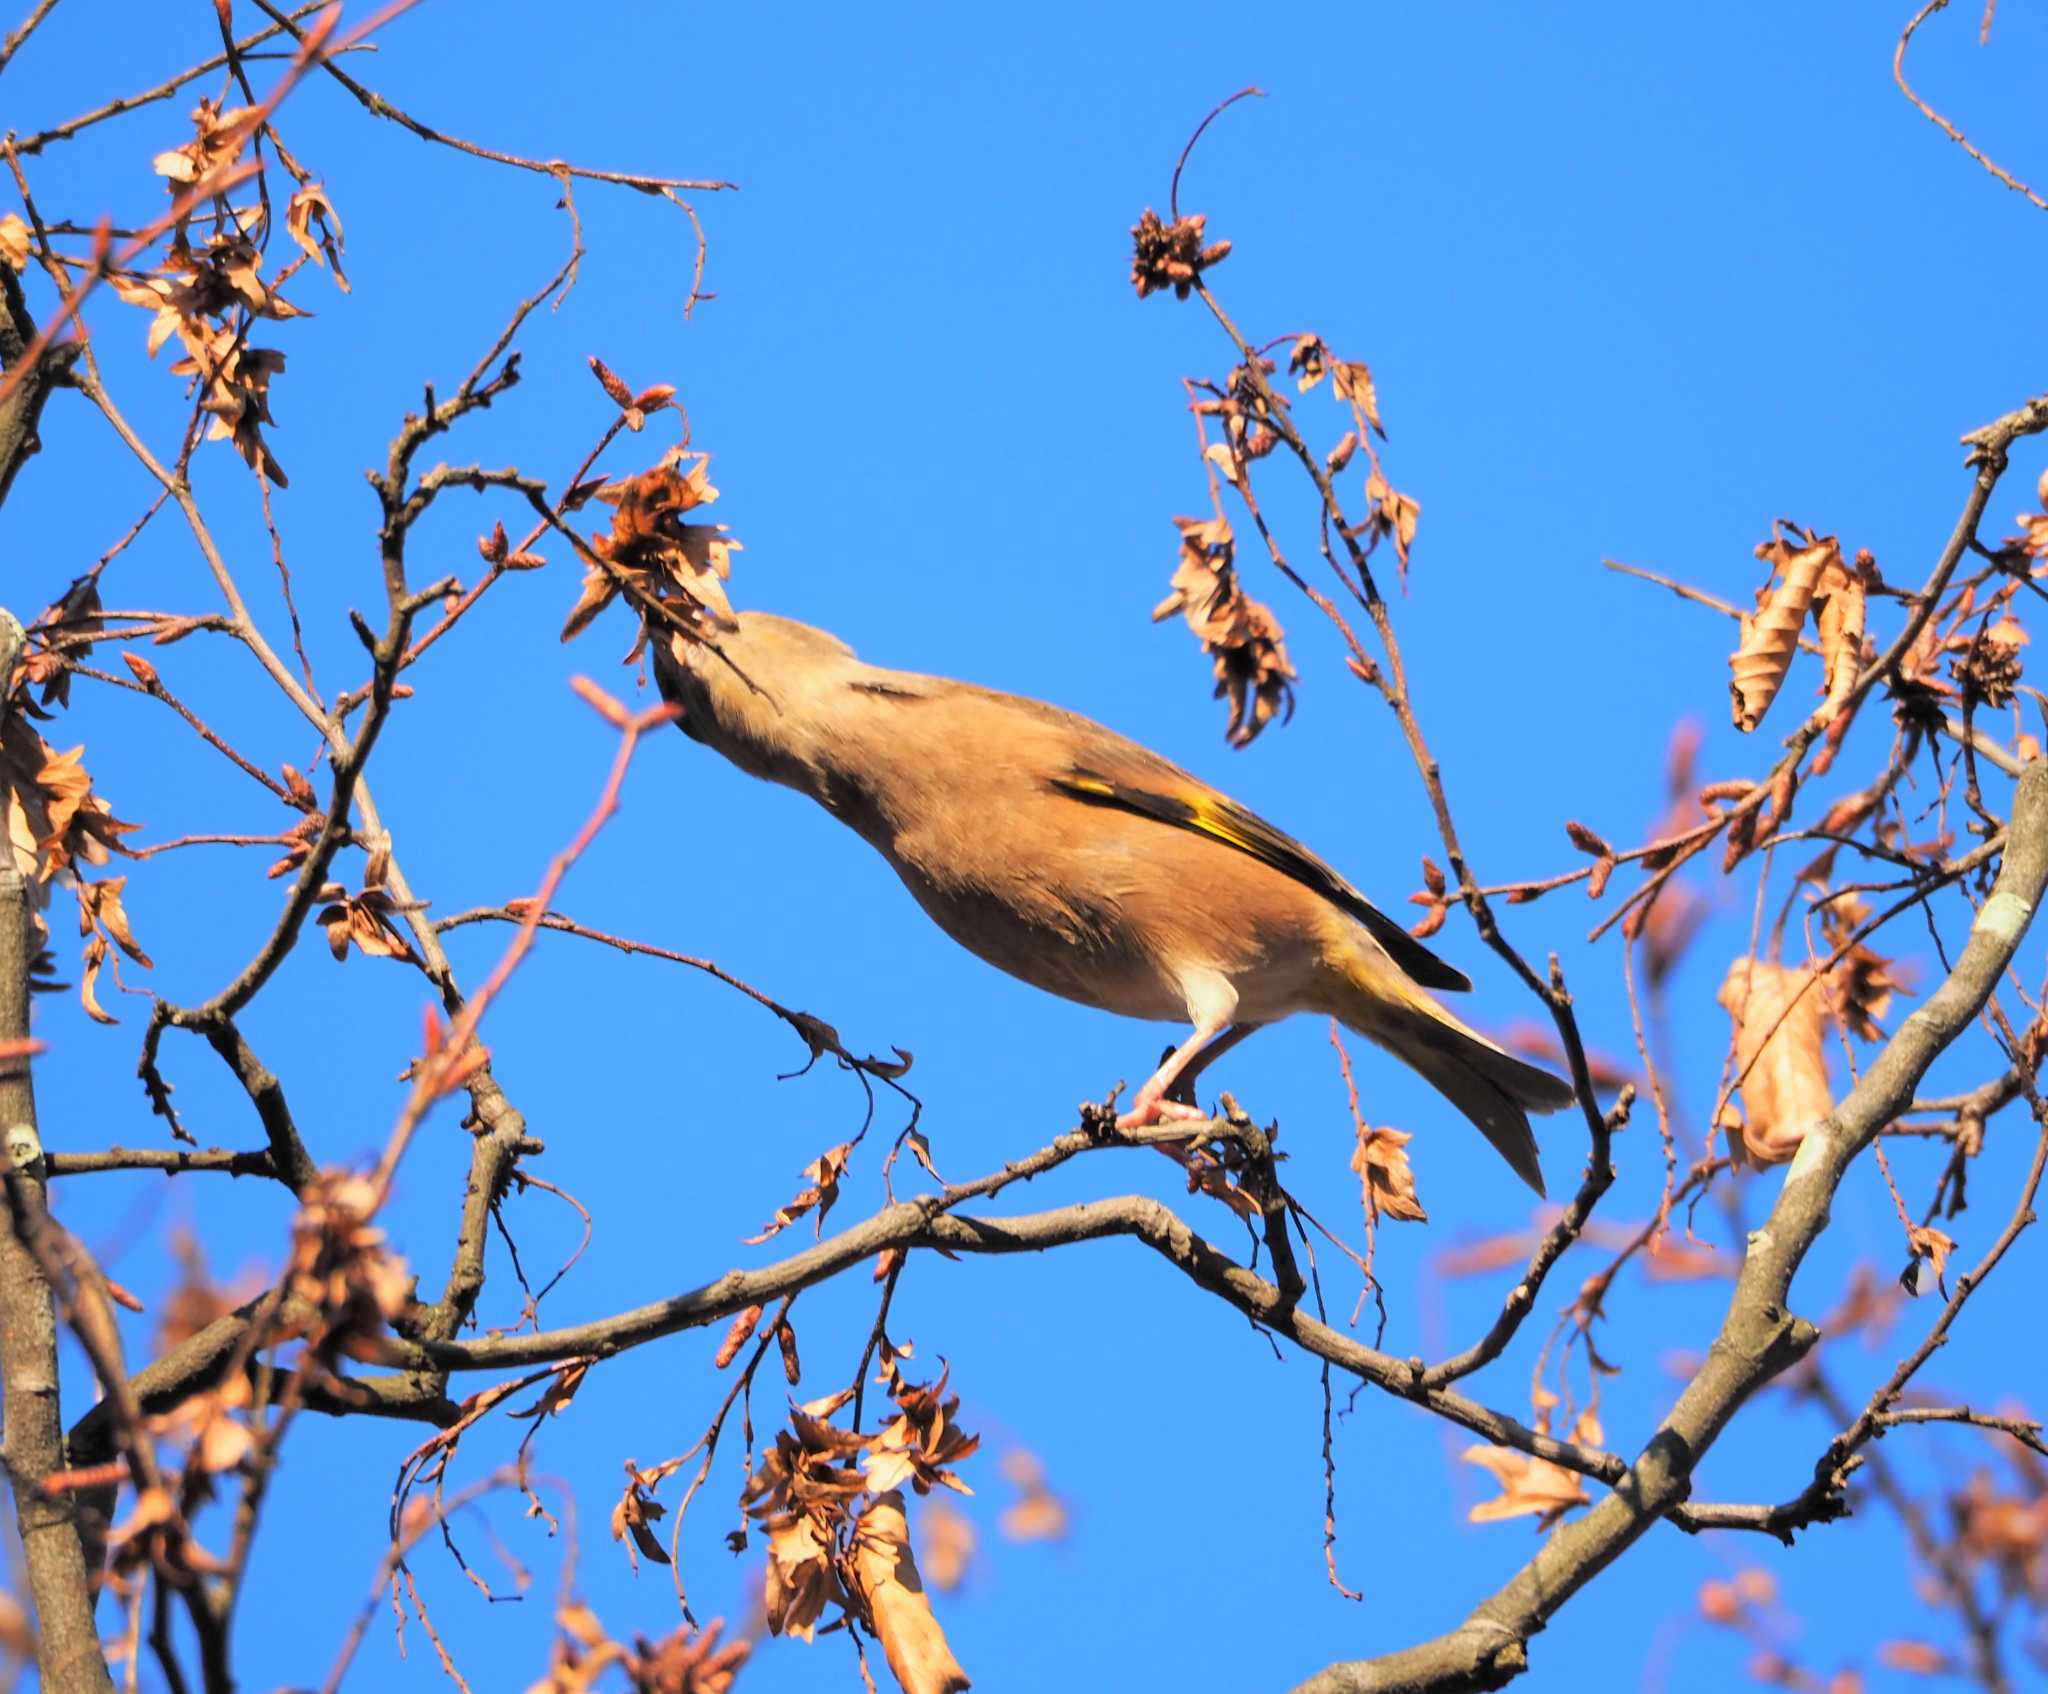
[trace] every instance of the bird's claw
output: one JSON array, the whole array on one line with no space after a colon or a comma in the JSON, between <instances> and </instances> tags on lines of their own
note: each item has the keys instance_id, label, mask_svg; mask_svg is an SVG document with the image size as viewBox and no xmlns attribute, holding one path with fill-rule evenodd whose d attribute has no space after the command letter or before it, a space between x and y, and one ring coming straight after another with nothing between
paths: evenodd
<instances>
[{"instance_id":1,"label":"bird's claw","mask_svg":"<svg viewBox=\"0 0 2048 1694\"><path fill-rule=\"evenodd\" d=\"M1164 1122L1207 1123L1209 1115L1196 1106L1185 1102L1158 1097L1147 1100L1142 1094L1131 1110L1118 1117L1115 1127L1124 1131L1146 1128Z\"/></svg>"}]
</instances>

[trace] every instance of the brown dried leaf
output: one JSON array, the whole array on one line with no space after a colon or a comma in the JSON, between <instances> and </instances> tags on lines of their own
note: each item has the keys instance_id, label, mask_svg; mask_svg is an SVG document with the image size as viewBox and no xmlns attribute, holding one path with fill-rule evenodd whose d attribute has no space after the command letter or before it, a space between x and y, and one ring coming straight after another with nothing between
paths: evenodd
<instances>
[{"instance_id":1,"label":"brown dried leaf","mask_svg":"<svg viewBox=\"0 0 2048 1694\"><path fill-rule=\"evenodd\" d=\"M284 225L290 237L312 260L328 267L337 286L345 293L351 291L339 257L345 245L342 224L322 184L309 182L299 186L288 201Z\"/></svg>"},{"instance_id":2,"label":"brown dried leaf","mask_svg":"<svg viewBox=\"0 0 2048 1694\"><path fill-rule=\"evenodd\" d=\"M1391 535L1395 543L1400 575L1404 588L1412 544L1419 524L1419 503L1411 497L1391 488L1376 465L1369 472L1366 490L1369 506L1365 527L1375 543L1384 536Z\"/></svg>"},{"instance_id":3,"label":"brown dried leaf","mask_svg":"<svg viewBox=\"0 0 2048 1694\"><path fill-rule=\"evenodd\" d=\"M1823 655L1825 700L1819 715L1823 725L1835 722L1862 667L1869 578L1875 571L1869 552L1859 550L1854 567L1844 566L1837 548L1830 557L1824 557L1812 607Z\"/></svg>"},{"instance_id":4,"label":"brown dried leaf","mask_svg":"<svg viewBox=\"0 0 2048 1694\"><path fill-rule=\"evenodd\" d=\"M1948 1260L1957 1245L1954 1239L1941 1230L1930 1225L1910 1224L1907 1231L1909 1246L1913 1256L1915 1281L1908 1291L1918 1294L1918 1270L1923 1263L1932 1267L1937 1286L1946 1298L1947 1293L1945 1279Z\"/></svg>"},{"instance_id":5,"label":"brown dried leaf","mask_svg":"<svg viewBox=\"0 0 2048 1694\"><path fill-rule=\"evenodd\" d=\"M1824 985L1829 1012L1844 1029L1866 1041L1886 1039L1880 1021L1887 1013L1894 993L1910 994L1914 991L1894 963L1859 941L1832 968ZM1870 915L1870 907L1857 896L1836 897L1823 908L1823 928L1832 954L1842 949Z\"/></svg>"},{"instance_id":6,"label":"brown dried leaf","mask_svg":"<svg viewBox=\"0 0 2048 1694\"><path fill-rule=\"evenodd\" d=\"M613 1541L627 1544L629 1562L637 1575L638 1559L634 1550L659 1564L666 1565L673 1562L651 1525L666 1514L666 1507L646 1493L642 1478L628 1462L628 1485L611 1514L610 1525Z\"/></svg>"},{"instance_id":7,"label":"brown dried leaf","mask_svg":"<svg viewBox=\"0 0 2048 1694\"><path fill-rule=\"evenodd\" d=\"M1771 540L1757 546L1756 556L1772 565L1772 574L1755 615L1743 617L1741 646L1730 658L1732 711L1736 726L1747 733L1758 725L1784 680L1820 580L1830 564L1846 577L1836 536L1816 538L1781 521Z\"/></svg>"},{"instance_id":8,"label":"brown dried leaf","mask_svg":"<svg viewBox=\"0 0 2048 1694\"><path fill-rule=\"evenodd\" d=\"M1467 1515L1473 1523L1501 1521L1519 1516L1534 1515L1538 1532L1547 1530L1570 1510L1590 1504L1583 1478L1575 1472L1511 1449L1487 1444L1474 1444L1460 1456L1490 1472L1502 1486L1501 1495L1474 1505ZM1585 1413L1573 1433L1576 1440L1597 1445L1600 1438L1599 1426Z\"/></svg>"},{"instance_id":9,"label":"brown dried leaf","mask_svg":"<svg viewBox=\"0 0 2048 1694\"><path fill-rule=\"evenodd\" d=\"M1182 537L1179 558L1171 583L1172 593L1151 613L1155 623L1178 611L1214 662L1215 697L1230 699L1226 737L1234 747L1247 746L1279 711L1291 717L1295 672L1283 645L1284 633L1269 608L1243 594L1234 565L1234 539L1228 522L1219 517L1206 520L1175 518Z\"/></svg>"},{"instance_id":10,"label":"brown dried leaf","mask_svg":"<svg viewBox=\"0 0 2048 1694\"><path fill-rule=\"evenodd\" d=\"M803 1170L808 1185L777 1210L758 1235L746 1239L745 1244L752 1245L765 1241L814 1208L818 1211L815 1223L820 1232L824 1217L838 1197L838 1188L854 1148L849 1141L828 1149Z\"/></svg>"},{"instance_id":11,"label":"brown dried leaf","mask_svg":"<svg viewBox=\"0 0 2048 1694\"><path fill-rule=\"evenodd\" d=\"M1378 410L1376 392L1369 369L1363 362L1340 362L1332 368L1332 387L1337 397L1355 405L1374 433L1384 439L1385 434ZM1406 550L1404 545L1400 550L1405 564Z\"/></svg>"},{"instance_id":12,"label":"brown dried leaf","mask_svg":"<svg viewBox=\"0 0 2048 1694\"><path fill-rule=\"evenodd\" d=\"M970 1686L969 1678L952 1654L926 1596L912 1552L902 1496L892 1491L879 1494L859 1517L853 1546L852 1573L864 1609L904 1694L958 1694Z\"/></svg>"},{"instance_id":13,"label":"brown dried leaf","mask_svg":"<svg viewBox=\"0 0 2048 1694\"><path fill-rule=\"evenodd\" d=\"M1369 1217L1375 1220L1382 1215L1398 1220L1427 1222L1427 1215L1417 1199L1414 1177L1406 1148L1413 1134L1386 1127L1369 1129L1360 1126L1350 1164L1360 1177L1363 1203Z\"/></svg>"},{"instance_id":14,"label":"brown dried leaf","mask_svg":"<svg viewBox=\"0 0 2048 1694\"><path fill-rule=\"evenodd\" d=\"M1731 966L1717 999L1732 1017L1737 1068L1746 1115L1738 1126L1743 1150L1757 1168L1790 1161L1807 1134L1830 1115L1833 1105L1828 1085L1822 1024L1826 998L1810 967L1794 968L1751 958L1738 958Z\"/></svg>"}]
</instances>

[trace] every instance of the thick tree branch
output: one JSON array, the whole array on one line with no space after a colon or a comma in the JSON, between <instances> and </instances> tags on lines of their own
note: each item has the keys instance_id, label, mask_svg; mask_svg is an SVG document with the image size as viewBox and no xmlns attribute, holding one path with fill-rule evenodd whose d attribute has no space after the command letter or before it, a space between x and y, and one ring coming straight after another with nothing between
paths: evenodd
<instances>
[{"instance_id":1,"label":"thick tree branch","mask_svg":"<svg viewBox=\"0 0 2048 1694\"><path fill-rule=\"evenodd\" d=\"M1558 1527L1528 1564L1453 1631L1431 1642L1382 1658L1332 1665L1302 1685L1299 1694L1383 1694L1389 1690L1496 1688L1527 1668L1526 1644L1564 1604L1685 1498L1696 1465L1748 1397L1811 1348L1819 1331L1790 1311L1791 1286L1800 1266L1829 1221L1832 1198L1851 1162L1910 1101L1931 1063L1973 1022L2012 959L2048 884L2048 765L2035 763L2017 785L2005 861L1952 972L1923 1005L1907 1017L1846 1099L1805 1140L1765 1224L1750 1234L1747 1253L1727 1315L1704 1363L1620 1484L1583 1518Z\"/></svg>"},{"instance_id":2,"label":"thick tree branch","mask_svg":"<svg viewBox=\"0 0 2048 1694\"><path fill-rule=\"evenodd\" d=\"M75 1499L43 1492L44 1478L67 1467L59 1389L55 1300L31 1241L47 1220L43 1160L28 1061L20 1056L0 1063L0 1130L5 1142L6 1217L0 1231L0 1379L4 1379L4 1438L0 1452L13 1491L29 1586L38 1622L38 1664L42 1688L72 1694L111 1689L94 1622L92 1588ZM36 949L31 889L8 855L0 855L0 1041L24 1042L29 1028L29 971Z\"/></svg>"}]
</instances>

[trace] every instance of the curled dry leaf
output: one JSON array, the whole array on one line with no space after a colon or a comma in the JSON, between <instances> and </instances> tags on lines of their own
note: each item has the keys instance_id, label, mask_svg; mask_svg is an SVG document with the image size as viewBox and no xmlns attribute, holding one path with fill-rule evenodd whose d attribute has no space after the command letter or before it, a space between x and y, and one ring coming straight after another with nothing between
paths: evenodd
<instances>
[{"instance_id":1,"label":"curled dry leaf","mask_svg":"<svg viewBox=\"0 0 2048 1694\"><path fill-rule=\"evenodd\" d=\"M1286 654L1281 626L1267 607L1243 594L1234 563L1234 539L1228 522L1219 517L1207 520L1175 518L1182 540L1170 595L1151 613L1155 623L1178 611L1214 662L1215 696L1231 702L1225 736L1234 747L1247 746L1279 711L1291 717L1296 672Z\"/></svg>"},{"instance_id":2,"label":"curled dry leaf","mask_svg":"<svg viewBox=\"0 0 2048 1694\"><path fill-rule=\"evenodd\" d=\"M1369 505L1365 528L1373 543L1390 534L1395 544L1400 577L1405 590L1411 548L1419 523L1419 501L1392 488L1375 464L1368 474L1366 490Z\"/></svg>"},{"instance_id":3,"label":"curled dry leaf","mask_svg":"<svg viewBox=\"0 0 2048 1694\"><path fill-rule=\"evenodd\" d=\"M339 257L345 245L342 224L322 183L309 182L298 186L287 204L285 222L287 233L312 261L328 267L338 288L345 293L351 291Z\"/></svg>"},{"instance_id":4,"label":"curled dry leaf","mask_svg":"<svg viewBox=\"0 0 2048 1694\"><path fill-rule=\"evenodd\" d=\"M1757 547L1756 556L1772 565L1771 577L1759 595L1758 611L1743 618L1741 643L1731 658L1731 700L1734 723L1745 732L1756 728L1782 684L1823 574L1830 565L1843 572L1838 541L1834 536L1817 538L1782 520L1775 527L1773 538Z\"/></svg>"},{"instance_id":5,"label":"curled dry leaf","mask_svg":"<svg viewBox=\"0 0 2048 1694\"><path fill-rule=\"evenodd\" d=\"M1376 436L1385 437L1378 409L1376 391L1369 368L1363 362L1345 361L1336 363L1332 368L1332 390L1338 398L1351 403ZM1405 564L1406 551L1403 546L1402 555Z\"/></svg>"},{"instance_id":6,"label":"curled dry leaf","mask_svg":"<svg viewBox=\"0 0 2048 1694\"><path fill-rule=\"evenodd\" d=\"M1945 1279L1947 1263L1956 1246L1955 1240L1944 1232L1930 1225L1908 1224L1907 1233L1912 1259L1902 1283L1910 1294L1920 1294L1924 1282L1923 1267L1931 1267L1937 1286L1945 1297L1947 1293Z\"/></svg>"},{"instance_id":7,"label":"curled dry leaf","mask_svg":"<svg viewBox=\"0 0 2048 1694\"><path fill-rule=\"evenodd\" d=\"M852 1571L863 1607L904 1694L956 1694L970 1687L970 1680L954 1657L929 1603L913 1556L902 1496L894 1491L877 1495L860 1517L854 1537Z\"/></svg>"},{"instance_id":8,"label":"curled dry leaf","mask_svg":"<svg viewBox=\"0 0 2048 1694\"><path fill-rule=\"evenodd\" d=\"M849 1141L829 1149L804 1168L807 1186L778 1209L757 1235L746 1239L745 1244L752 1245L765 1241L805 1214L816 1208L815 1228L821 1232L822 1221L838 1198L838 1188L854 1148Z\"/></svg>"},{"instance_id":9,"label":"curled dry leaf","mask_svg":"<svg viewBox=\"0 0 2048 1694\"><path fill-rule=\"evenodd\" d=\"M345 961L352 945L370 956L417 962L416 954L398 932L392 920L405 909L388 890L376 885L350 895L339 882L325 885L319 897L329 902L316 915L316 921L324 928L335 960Z\"/></svg>"},{"instance_id":10,"label":"curled dry leaf","mask_svg":"<svg viewBox=\"0 0 2048 1694\"><path fill-rule=\"evenodd\" d=\"M1319 337L1309 334L1297 338L1290 352L1288 363L1288 371L1296 377L1297 392L1306 392L1322 381L1327 372L1327 350Z\"/></svg>"},{"instance_id":11,"label":"curled dry leaf","mask_svg":"<svg viewBox=\"0 0 2048 1694\"><path fill-rule=\"evenodd\" d=\"M1743 1151L1757 1168L1790 1161L1805 1137L1834 1109L1827 1080L1822 1021L1826 998L1810 967L1795 968L1747 957L1734 960L1717 998L1732 1018L1736 1066L1745 1113L1737 1125Z\"/></svg>"},{"instance_id":12,"label":"curled dry leaf","mask_svg":"<svg viewBox=\"0 0 2048 1694\"><path fill-rule=\"evenodd\" d=\"M30 233L27 225L17 213L9 212L0 217L0 260L17 273L24 271L31 253Z\"/></svg>"},{"instance_id":13,"label":"curled dry leaf","mask_svg":"<svg viewBox=\"0 0 2048 1694\"><path fill-rule=\"evenodd\" d=\"M1501 1521L1520 1516L1534 1515L1538 1532L1548 1529L1570 1510L1590 1503L1582 1476L1552 1463L1514 1450L1487 1444L1474 1444L1460 1456L1493 1474L1503 1490L1497 1497L1474 1504L1467 1516L1474 1523ZM1589 1411L1580 1415L1570 1438L1577 1443L1597 1446L1602 1438L1598 1422Z\"/></svg>"},{"instance_id":14,"label":"curled dry leaf","mask_svg":"<svg viewBox=\"0 0 2048 1694\"><path fill-rule=\"evenodd\" d=\"M1858 550L1853 567L1843 564L1838 547L1823 559L1812 608L1824 663L1823 691L1825 696L1819 719L1824 724L1832 724L1840 713L1863 665L1868 588L1875 574L1874 561L1867 550Z\"/></svg>"},{"instance_id":15,"label":"curled dry leaf","mask_svg":"<svg viewBox=\"0 0 2048 1694\"><path fill-rule=\"evenodd\" d=\"M1222 442L1210 443L1204 450L1204 459L1216 469L1221 476L1234 487L1243 488L1243 479L1237 458L1230 445Z\"/></svg>"},{"instance_id":16,"label":"curled dry leaf","mask_svg":"<svg viewBox=\"0 0 2048 1694\"><path fill-rule=\"evenodd\" d=\"M1190 214L1169 225L1148 207L1132 230L1134 245L1131 279L1140 299L1170 287L1178 298L1186 300L1203 270L1227 257L1232 247L1228 241L1204 243L1205 214Z\"/></svg>"},{"instance_id":17,"label":"curled dry leaf","mask_svg":"<svg viewBox=\"0 0 2048 1694\"><path fill-rule=\"evenodd\" d=\"M1428 1218L1417 1197L1414 1177L1406 1148L1413 1134L1386 1127L1368 1129L1360 1124L1350 1164L1361 1180L1362 1201L1369 1219L1376 1221L1381 1215L1398 1220L1426 1222Z\"/></svg>"},{"instance_id":18,"label":"curled dry leaf","mask_svg":"<svg viewBox=\"0 0 2048 1694\"><path fill-rule=\"evenodd\" d=\"M647 1480L629 1460L626 1465L629 1481L611 1515L610 1528L613 1540L625 1545L632 1568L638 1573L638 1555L642 1554L655 1563L666 1565L673 1562L652 1525L666 1514L666 1507L647 1493Z\"/></svg>"},{"instance_id":19,"label":"curled dry leaf","mask_svg":"<svg viewBox=\"0 0 2048 1694\"><path fill-rule=\"evenodd\" d=\"M1856 942L1833 966L1824 985L1828 1010L1842 1028L1864 1040L1877 1041L1886 1038L1881 1022L1889 1009L1893 994L1914 992L1894 962L1883 957L1863 942ZM1871 914L1868 905L1856 896L1832 898L1823 909L1823 927L1832 954L1842 949Z\"/></svg>"}]
</instances>

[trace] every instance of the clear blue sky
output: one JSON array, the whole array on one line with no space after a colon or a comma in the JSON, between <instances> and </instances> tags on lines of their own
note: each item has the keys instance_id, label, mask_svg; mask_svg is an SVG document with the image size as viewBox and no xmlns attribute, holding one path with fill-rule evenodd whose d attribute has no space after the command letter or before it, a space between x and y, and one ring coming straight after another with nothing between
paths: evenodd
<instances>
[{"instance_id":1,"label":"clear blue sky","mask_svg":"<svg viewBox=\"0 0 2048 1694\"><path fill-rule=\"evenodd\" d=\"M1917 580L1961 506L1958 437L2041 387L2037 284L2048 221L1963 159L1889 84L1896 17L1864 7L1118 7L465 7L442 0L396 22L355 72L433 124L512 150L744 184L699 200L716 298L685 323L690 230L669 206L588 184L577 193L590 252L577 291L523 337L525 382L445 451L561 479L609 415L583 360L679 386L740 539L734 599L828 625L871 658L1054 698L1154 744L1303 837L1392 910L1437 844L1393 725L1308 607L1254 563L1304 674L1294 724L1233 755L1186 632L1146 623L1174 562L1172 518L1204 500L1178 378L1227 370L1230 351L1197 305L1132 297L1127 232L1216 98L1260 84L1203 142L1182 193L1237 250L1214 280L1256 338L1313 328L1377 375L1394 481L1423 503L1411 597L1398 607L1422 712L1483 879L1566 868L1565 817L1632 841L1659 807L1664 743L1684 714L1705 722L1708 777L1762 766L1726 726L1726 623L1598 566L1624 557L1742 599L1771 519L1790 514ZM1100 1245L1027 1261L912 1264L893 1327L952 1375L991 1450L968 1466L988 1556L942 1616L978 1687L1264 1688L1449 1627L1535 1549L1528 1525L1467 1526L1485 1479L1453 1459L1463 1437L1372 1394L1338 1427L1340 1559L1359 1606L1324 1582L1317 1376L1135 1247ZM1044 1144L1120 1077L1140 1077L1167 1034L1064 1004L997 975L935 934L877 858L820 812L663 735L559 904L588 923L701 954L834 1023L856 1050L910 1049L939 1168L957 1179ZM778 1083L803 1055L783 1026L706 977L549 938L488 1026L503 1083L549 1149L534 1168L595 1212L596 1242L543 1309L550 1325L604 1314L775 1255L740 1243L861 1114L859 1089L827 1068ZM367 468L428 380L449 388L565 248L553 183L424 146L315 79L285 109L285 133L346 220L352 296L302 274L271 437L293 483L277 501L316 668L330 693L363 670L344 611L381 605ZM441 912L525 893L596 794L610 737L564 686L574 670L626 691L624 614L559 647L578 572L557 546L418 669L373 768L404 865ZM1654 1533L1535 1642L1531 1691L1725 1686L1748 1649L1683 1621L1700 1580L1753 1560L1779 1573L1805 1662L1831 1672L1884 1632L1928 1634L1894 1525L1873 1505L1800 1548ZM317 1683L374 1568L406 1427L303 1423L278 1474L236 1651L247 1688ZM422 982L377 960L334 965L315 935L247 1021L323 1161L359 1160L384 1141L418 1035ZM579 1586L620 1633L673 1627L665 1574L631 1576L603 1526L627 1456L648 1465L693 1443L722 1393L705 1334L606 1364L537 1447L584 1501ZM1389 1063L1361 1056L1368 1114L1409 1130L1431 1225L1382 1231L1392 1351L1433 1354L1482 1327L1505 1281L1435 1282L1434 1252L1524 1224L1528 1200L1465 1124ZM151 705L84 685L56 727L143 836L282 827L280 811ZM150 492L95 415L61 395L4 517L14 607L31 613L119 536ZM66 0L7 75L8 124L28 132L210 52L209 12ZM203 999L255 948L280 897L260 854L201 848L136 866L127 902L164 994ZM281 1190L122 1178L74 1182L61 1215L144 1295L162 1291L167 1232L193 1223L223 1267L278 1261L290 1213ZM1322 1028L1307 1021L1260 1036L1217 1074L1293 1151L1288 1180L1319 1216L1358 1227L1343 1100ZM1928 26L1918 75L1991 151L2048 175L2036 86L2048 25L2012 5L1983 52L1961 12ZM48 1001L37 1087L53 1148L158 1141L133 1073L145 1002L104 1030ZM521 1688L544 1667L556 1547L506 1508L498 1529L541 1576L524 1605L487 1607L437 1547L415 1561L444 1637L476 1689ZM1608 1438L1631 1453L1676 1390L1660 1359L1705 1344L1723 1293L1624 1282L1610 1305ZM136 221L162 202L148 156L187 137L181 98L27 163L46 213ZM157 655L170 681L266 763L307 763L311 738L236 653L195 640ZM2043 1394L2040 1358L2005 1347L2042 1272L2036 1236L1985 1294L1931 1380L1980 1399ZM1827 1427L1772 1400L1744 1419L1701 1476L1714 1498L1782 1498L1804 1484ZM1510 914L1526 951L1560 950L1597 1044L1628 1050L1617 963L1575 892ZM399 1245L437 1279L468 1156L452 1110L422 1137L389 1220ZM1703 1111L1727 1027L1712 997L1748 917L1732 896L1674 991L1687 1103ZM1242 1235L1148 1154L1089 1158L1001 1204L1015 1210L1133 1189L1167 1198L1226 1247ZM187 537L165 517L108 573L108 604L211 610L213 593ZM90 313L117 395L163 449L180 418L177 380L142 363L143 316L104 297ZM1874 1173L1859 1168L1800 1300L1819 1317L1857 1256L1897 1269L1898 1236ZM693 1512L687 1558L702 1615L741 1615L755 1565L723 1551L739 1460L728 1453ZM284 633L249 476L218 446L201 454L204 491L273 637ZM1001 1447L1040 1453L1075 1522L1063 1546L997 1545ZM872 1305L864 1277L798 1303L809 1394L845 1379ZM253 1115L191 1041L167 1048L180 1102L206 1142L253 1144ZM844 1643L765 1646L742 1680L753 1693L855 1685ZM416 538L414 571L471 575L495 504L457 496ZM1594 1258L1567 1264L1484 1396L1524 1415L1533 1344ZM433 1688L441 1675L416 1629L403 1663L380 1620L351 1686ZM1527 1016L1513 984L1455 918L1438 944L1476 977L1481 1020ZM533 1194L508 1211L528 1265L552 1266L577 1239L565 1211ZM1662 1163L1645 1127L1625 1137L1613 1218L1646 1215ZM1958 1236L1981 1248L2018 1137L1995 1141ZM1560 1118L1545 1140L1553 1193L1575 1179L1583 1135ZM1937 1432L1907 1453L1961 1476L1980 1449ZM1835 1369L1859 1400L1892 1356L1844 1348ZM470 1438L475 1468L507 1457L523 1426L494 1422ZM880 1203L871 1145L833 1222ZM454 955L475 982L504 937L467 930ZM667 444L663 423L608 461L626 471ZM2039 455L2021 460L1995 521L2023 504ZM484 1321L518 1313L498 1257ZM1317 393L1301 409L1331 438L1336 411ZM1883 758L1875 713L1852 768Z\"/></svg>"}]
</instances>

